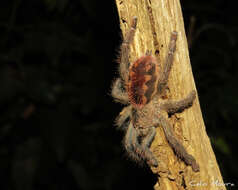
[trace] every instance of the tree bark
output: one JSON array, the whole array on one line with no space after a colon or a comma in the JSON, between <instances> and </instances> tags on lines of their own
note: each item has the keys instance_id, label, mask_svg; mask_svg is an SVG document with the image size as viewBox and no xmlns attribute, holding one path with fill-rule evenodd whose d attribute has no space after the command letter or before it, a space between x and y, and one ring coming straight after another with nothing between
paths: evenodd
<instances>
[{"instance_id":1,"label":"tree bark","mask_svg":"<svg viewBox=\"0 0 238 190\"><path fill-rule=\"evenodd\" d=\"M189 58L187 41L184 29L183 19L179 0L116 0L118 10L120 19L120 24L123 35L130 25L131 20L133 16L138 16L138 23L134 41L131 50L130 61L132 62L141 56L145 54L146 50L152 50L152 54L156 57L163 67L163 65L168 49L171 32L178 31L177 49L175 53L174 60L168 83L169 91L165 94L170 98L179 100L187 95L191 90L196 89L194 81ZM179 114L177 114L170 118L170 121L173 125L176 136L184 146L189 154L193 155L200 166L200 172L194 173L190 166L186 166L174 153L172 149L169 145L164 135L162 128L158 126L156 136L151 146L151 150L158 160L159 166L156 168L151 168L154 174L158 175L158 180L154 187L157 190L165 190L200 189L213 190L217 189L221 190L225 189L216 159L206 132L198 99L197 97L192 107Z\"/></svg>"}]
</instances>

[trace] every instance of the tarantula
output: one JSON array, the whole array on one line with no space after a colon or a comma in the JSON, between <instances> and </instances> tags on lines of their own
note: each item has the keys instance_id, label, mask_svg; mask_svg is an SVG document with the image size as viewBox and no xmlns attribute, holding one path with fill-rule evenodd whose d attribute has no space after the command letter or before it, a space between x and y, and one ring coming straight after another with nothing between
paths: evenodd
<instances>
[{"instance_id":1,"label":"tarantula","mask_svg":"<svg viewBox=\"0 0 238 190\"><path fill-rule=\"evenodd\" d=\"M167 140L175 152L186 164L191 166L194 171L199 171L199 166L193 156L187 153L187 152L181 143L175 137L171 124L164 115L170 115L179 112L181 112L192 105L196 95L194 90L189 93L186 98L178 101L166 100L161 99L162 93L167 85L169 75L173 62L174 53L176 48L177 32L172 32L168 52L164 66L162 71L155 57L152 56L150 51L147 51L145 55L137 59L134 63L130 64L129 60L130 46L133 41L136 29L137 21L137 17L133 17L130 29L126 33L120 49L119 64L119 71L120 77L115 80L112 87L112 97L117 101L123 104L128 105L122 111L116 120L116 126L121 127L126 126L126 134L124 140L124 145L130 156L136 160L147 162L150 166L157 167L158 163L156 159L149 148L156 134L155 126L162 126Z\"/></svg>"}]
</instances>

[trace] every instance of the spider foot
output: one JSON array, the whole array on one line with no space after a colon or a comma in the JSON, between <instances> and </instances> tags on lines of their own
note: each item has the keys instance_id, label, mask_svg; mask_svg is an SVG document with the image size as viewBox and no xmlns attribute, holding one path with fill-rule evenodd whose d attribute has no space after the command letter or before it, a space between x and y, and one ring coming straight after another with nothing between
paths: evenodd
<instances>
[{"instance_id":1,"label":"spider foot","mask_svg":"<svg viewBox=\"0 0 238 190\"><path fill-rule=\"evenodd\" d=\"M147 50L146 53L147 56L151 56L152 54L152 50Z\"/></svg>"},{"instance_id":2,"label":"spider foot","mask_svg":"<svg viewBox=\"0 0 238 190\"><path fill-rule=\"evenodd\" d=\"M147 164L150 166L154 167L158 167L158 163L156 159L155 158L151 158L153 159L147 160Z\"/></svg>"},{"instance_id":3,"label":"spider foot","mask_svg":"<svg viewBox=\"0 0 238 190\"><path fill-rule=\"evenodd\" d=\"M158 165L158 163L156 159L153 155L151 151L150 152L149 148L145 147L142 147L137 145L137 147L135 149L136 156L137 154L138 156L141 160L147 161L145 162L150 166L157 167Z\"/></svg>"},{"instance_id":4,"label":"spider foot","mask_svg":"<svg viewBox=\"0 0 238 190\"><path fill-rule=\"evenodd\" d=\"M200 167L199 166L196 162L197 161L193 162L191 166L194 172L199 172L200 171Z\"/></svg>"},{"instance_id":5,"label":"spider foot","mask_svg":"<svg viewBox=\"0 0 238 190\"><path fill-rule=\"evenodd\" d=\"M184 160L186 164L191 166L194 172L199 172L200 170L200 168L198 164L192 155L187 155L185 159Z\"/></svg>"}]
</instances>

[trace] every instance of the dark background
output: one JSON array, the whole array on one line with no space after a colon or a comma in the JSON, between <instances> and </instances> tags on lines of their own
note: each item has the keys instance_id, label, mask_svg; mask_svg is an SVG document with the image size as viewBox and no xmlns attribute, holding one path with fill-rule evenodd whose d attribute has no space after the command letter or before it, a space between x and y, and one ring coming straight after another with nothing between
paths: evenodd
<instances>
[{"instance_id":1,"label":"dark background","mask_svg":"<svg viewBox=\"0 0 238 190\"><path fill-rule=\"evenodd\" d=\"M116 130L113 125L114 119L121 110L122 106L113 102L110 93L111 81L116 77L117 69L116 56L121 41L117 11L113 0L102 1L92 0L9 0L1 1L0 8L0 189L19 190L54 190L87 190L152 189L156 179L147 167L142 168L127 159L121 143L123 132ZM236 184L231 189L236 189L238 179L237 152L238 140L236 131L238 119L237 115L238 97L238 90L237 86L238 78L238 35L237 10L232 1L218 0L181 0L186 30L190 47L190 57L207 131L212 143L225 182Z\"/></svg>"}]
</instances>

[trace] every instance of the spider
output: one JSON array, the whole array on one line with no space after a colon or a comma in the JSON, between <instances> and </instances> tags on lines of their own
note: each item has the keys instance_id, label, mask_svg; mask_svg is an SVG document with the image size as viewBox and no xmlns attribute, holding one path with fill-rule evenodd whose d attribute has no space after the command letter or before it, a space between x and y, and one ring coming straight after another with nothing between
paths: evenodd
<instances>
[{"instance_id":1,"label":"spider","mask_svg":"<svg viewBox=\"0 0 238 190\"><path fill-rule=\"evenodd\" d=\"M118 78L113 82L111 94L116 101L128 106L126 106L116 119L116 125L126 130L124 141L125 148L128 153L134 160L146 162L149 166L158 167L158 162L149 148L156 134L155 126L162 126L167 140L170 145L173 149L177 156L183 160L185 164L190 165L195 172L199 171L199 166L193 156L187 153L187 152L183 146L176 138L171 125L166 116L180 112L182 112L187 108L191 107L196 96L194 89L184 99L176 101L177 100L166 100L162 99L162 95L167 85L169 75L173 62L174 53L176 49L177 32L172 32L170 40L168 53L162 70L155 57L151 56L151 51L147 51L145 55L139 58L131 64L129 61L130 46L133 41L137 24L137 17L133 17L130 28L126 33L120 48L119 65L119 72L120 78Z\"/></svg>"}]
</instances>

